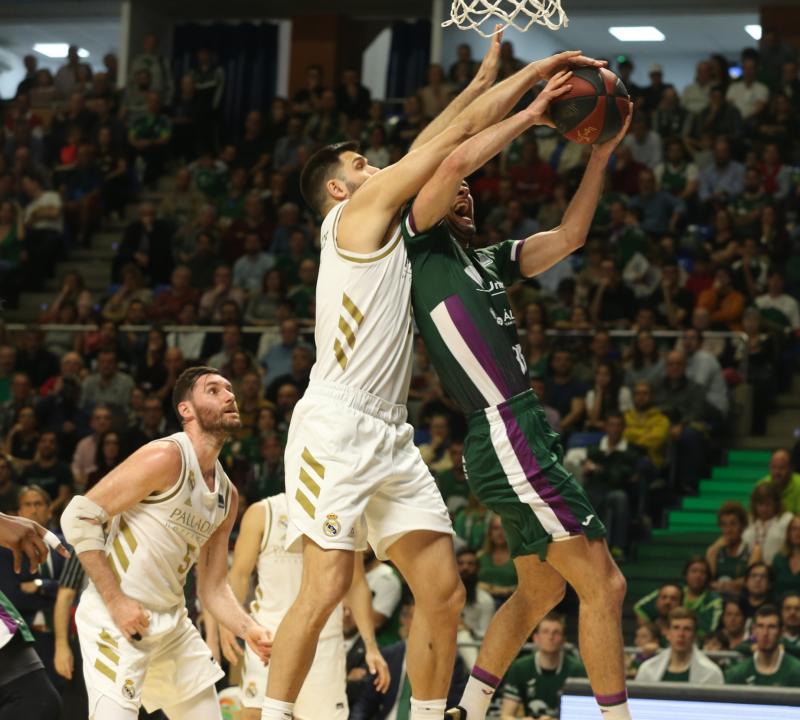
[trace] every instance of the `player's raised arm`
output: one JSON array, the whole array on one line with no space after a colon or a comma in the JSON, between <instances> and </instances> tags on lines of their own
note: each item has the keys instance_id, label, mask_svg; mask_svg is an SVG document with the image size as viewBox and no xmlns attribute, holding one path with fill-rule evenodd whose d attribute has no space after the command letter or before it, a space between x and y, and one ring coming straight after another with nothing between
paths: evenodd
<instances>
[{"instance_id":1,"label":"player's raised arm","mask_svg":"<svg viewBox=\"0 0 800 720\"><path fill-rule=\"evenodd\" d=\"M150 443L141 448L115 468L84 496L80 495L73 497L62 515L61 526L66 539L75 549L87 574L94 584L118 628L128 640L144 633L149 625L148 615L139 603L125 596L104 552L105 540L103 525L111 518L134 506L149 495L168 489L180 473L182 464L180 450L173 442L162 441Z\"/></svg>"},{"instance_id":2,"label":"player's raised arm","mask_svg":"<svg viewBox=\"0 0 800 720\"><path fill-rule=\"evenodd\" d=\"M410 147L412 151L423 145L448 127L460 112L481 95L492 87L496 80L499 67L500 53L503 33L501 31L492 36L489 47L477 73L467 86L429 123L423 129L414 140ZM496 25L496 29L501 26Z\"/></svg>"},{"instance_id":3,"label":"player's raised arm","mask_svg":"<svg viewBox=\"0 0 800 720\"><path fill-rule=\"evenodd\" d=\"M601 145L594 145L591 155L580 184L565 212L561 223L554 229L536 234L528 238L524 242L520 256L520 272L525 277L532 277L548 269L583 245L591 225L602 190L608 161L617 146L627 132L633 114L632 107L624 124L617 136Z\"/></svg>"},{"instance_id":4,"label":"player's raised arm","mask_svg":"<svg viewBox=\"0 0 800 720\"><path fill-rule=\"evenodd\" d=\"M262 539L268 516L271 511L269 503L258 503L250 506L243 515L238 536L235 545L232 565L228 575L228 579L232 592L240 604L244 604L247 595L250 578L257 564ZM222 652L229 662L236 664L243 653L235 638L235 634L224 625L219 626L220 645Z\"/></svg>"},{"instance_id":5,"label":"player's raised arm","mask_svg":"<svg viewBox=\"0 0 800 720\"><path fill-rule=\"evenodd\" d=\"M414 201L412 211L415 230L421 232L434 226L446 215L452 204L455 195L464 178L479 168L498 153L515 138L534 124L552 124L546 115L550 102L569 91L572 87L569 83L571 72L563 71L553 76L531 105L518 113L482 131L459 146L443 161L432 177L421 190Z\"/></svg>"},{"instance_id":6,"label":"player's raised arm","mask_svg":"<svg viewBox=\"0 0 800 720\"><path fill-rule=\"evenodd\" d=\"M271 652L272 640L271 634L250 617L239 602L227 580L228 568L227 562L229 536L237 515L238 493L235 487L231 483L231 499L229 511L224 521L201 548L197 564L198 596L204 606L216 619L220 624L246 641L257 655L266 663Z\"/></svg>"},{"instance_id":7,"label":"player's raised arm","mask_svg":"<svg viewBox=\"0 0 800 720\"><path fill-rule=\"evenodd\" d=\"M486 120L480 129L496 122L504 117L517 103L525 92L538 82L545 80L566 69L584 66L602 67L606 62L583 56L580 51L565 51L531 63L493 88L499 65L500 47L502 43L502 31L492 37L490 46L474 79L443 111L422 130L411 146L411 150L417 149L445 130L459 118L462 112L475 111ZM489 94L489 100L472 107L485 94Z\"/></svg>"}]
</instances>

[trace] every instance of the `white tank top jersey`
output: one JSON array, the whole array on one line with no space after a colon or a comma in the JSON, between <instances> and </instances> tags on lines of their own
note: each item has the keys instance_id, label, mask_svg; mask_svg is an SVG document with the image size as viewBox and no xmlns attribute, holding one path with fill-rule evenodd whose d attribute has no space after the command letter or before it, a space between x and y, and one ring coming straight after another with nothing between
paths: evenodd
<instances>
[{"instance_id":1,"label":"white tank top jersey","mask_svg":"<svg viewBox=\"0 0 800 720\"><path fill-rule=\"evenodd\" d=\"M158 612L165 612L184 605L184 586L187 573L197 560L200 549L222 523L229 512L231 499L231 483L218 461L216 466L214 491L210 491L205 483L197 457L189 437L182 431L162 439L176 443L181 452L182 468L177 481L167 491L149 496L133 507L114 517L105 545L107 557L125 595Z\"/></svg>"},{"instance_id":2,"label":"white tank top jersey","mask_svg":"<svg viewBox=\"0 0 800 720\"><path fill-rule=\"evenodd\" d=\"M393 404L406 404L412 368L413 334L410 291L411 271L399 225L384 246L369 254L356 254L339 249L337 242L337 228L341 213L348 201L342 201L328 213L322 224L320 266L316 292L316 319L315 338L318 358L311 372L311 382L320 381L339 384L365 391Z\"/></svg>"},{"instance_id":3,"label":"white tank top jersey","mask_svg":"<svg viewBox=\"0 0 800 720\"><path fill-rule=\"evenodd\" d=\"M276 629L299 593L302 576L302 553L289 552L284 549L288 523L288 501L285 492L259 501L256 505L262 507L265 514L265 522L257 565L258 582L253 600L250 607L252 615L263 625L269 629ZM343 607L341 602L330 616L320 635L320 639L342 635L343 615Z\"/></svg>"}]
</instances>

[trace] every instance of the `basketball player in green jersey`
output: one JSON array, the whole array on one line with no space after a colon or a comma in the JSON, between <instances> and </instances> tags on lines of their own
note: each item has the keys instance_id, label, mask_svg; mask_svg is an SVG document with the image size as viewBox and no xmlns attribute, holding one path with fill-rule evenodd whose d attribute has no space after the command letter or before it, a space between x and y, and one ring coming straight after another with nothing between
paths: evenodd
<instances>
[{"instance_id":1,"label":"basketball player in green jersey","mask_svg":"<svg viewBox=\"0 0 800 720\"><path fill-rule=\"evenodd\" d=\"M594 692L606 720L630 719L625 688L621 614L626 582L607 550L604 528L578 482L563 468L559 437L548 425L540 402L529 388L527 368L505 287L511 283L547 270L583 244L600 196L607 161L628 128L628 122L613 141L594 147L581 183L558 228L518 241L508 241L479 251L471 250L468 242L475 232L472 199L463 179L481 166L525 129L524 113L542 114L536 103L548 103L568 88L569 75L555 76L529 109L478 134L449 155L403 215L402 227L412 272L412 299L416 321L445 390L470 418L463 463L471 487L481 502L501 516L519 578L519 587L493 618L459 707L449 711L447 717L463 720L483 720L495 688L534 626L563 596L568 581L580 596L580 648Z\"/></svg>"}]
</instances>

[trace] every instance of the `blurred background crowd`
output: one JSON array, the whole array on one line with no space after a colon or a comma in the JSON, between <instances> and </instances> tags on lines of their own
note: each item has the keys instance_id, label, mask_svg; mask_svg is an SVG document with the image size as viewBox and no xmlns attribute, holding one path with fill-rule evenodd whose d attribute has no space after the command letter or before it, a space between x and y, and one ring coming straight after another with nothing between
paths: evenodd
<instances>
[{"instance_id":1,"label":"blurred background crowd","mask_svg":"<svg viewBox=\"0 0 800 720\"><path fill-rule=\"evenodd\" d=\"M693 84L674 88L667 67L649 66L649 85L636 86L630 58L615 65L636 104L631 131L614 155L586 247L545 273L509 289L532 383L563 443L567 467L582 481L609 530L609 545L624 569L647 560L651 571L631 589L627 625L631 676L703 682L724 681L800 685L800 585L800 452L789 429L770 435L770 421L792 395L800 324L800 82L796 52L766 28L759 47L743 49L735 70L719 55L699 62ZM187 73L176 74L150 34L122 78L112 54L94 71L72 47L65 65L52 74L28 55L16 96L3 102L0 152L0 292L7 310L45 296L26 329L0 328L0 512L19 512L57 530L59 514L73 493L83 493L139 446L179 429L169 398L180 371L199 362L217 367L233 382L243 423L224 451L223 464L240 491L241 507L284 490L283 447L292 410L307 386L315 355L313 334L320 223L299 195L299 174L310 153L323 144L357 138L371 164L382 168L401 157L422 128L470 81L479 64L465 44L446 66L431 65L424 85L400 103L373 101L355 69L333 78L320 66L309 66L304 88L247 110L241 127L226 126L219 105L232 82L209 49L200 49ZM468 592L454 692L472 663L489 619L517 583L501 524L470 494L461 462L465 421L445 394L419 341L408 403L418 445L439 485L455 524L459 568ZM526 133L471 178L480 246L557 226L582 174L589 148L566 142L547 127ZM69 612L84 583L78 564L53 556L40 575L14 576L9 555L0 554L0 587L29 622L54 681L75 708L81 693ZM575 600L569 597L534 633L535 655L527 649L509 672L493 708L494 717L556 717L559 684L584 671L567 640L576 637ZM382 644L402 643L414 611L392 567L368 556L368 572ZM665 535L688 498L719 522L719 534L694 533L671 555L639 557L638 548ZM384 718L397 700L376 697L369 689L355 628L347 626L351 718ZM715 494L709 483L732 468L730 450L741 437L760 437L771 452L750 454L745 472ZM523 66L510 42L503 43L501 78ZM86 279L103 277L102 290ZM774 660L779 671L760 672Z\"/></svg>"}]
</instances>

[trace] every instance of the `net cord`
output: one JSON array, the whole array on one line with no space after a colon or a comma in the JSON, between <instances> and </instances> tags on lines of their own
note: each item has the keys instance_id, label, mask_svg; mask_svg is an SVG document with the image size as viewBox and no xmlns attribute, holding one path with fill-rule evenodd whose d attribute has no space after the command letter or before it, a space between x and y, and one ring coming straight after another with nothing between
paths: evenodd
<instances>
[{"instance_id":1,"label":"net cord","mask_svg":"<svg viewBox=\"0 0 800 720\"><path fill-rule=\"evenodd\" d=\"M442 27L454 25L463 30L475 30L484 37L488 38L510 26L525 33L535 22L553 30L568 26L568 18L559 0L452 0L450 19L442 23ZM492 22L493 28L491 32L484 32L482 25L488 21ZM493 27L498 21L503 25L498 28ZM504 6L511 6L508 11L504 10Z\"/></svg>"}]
</instances>

